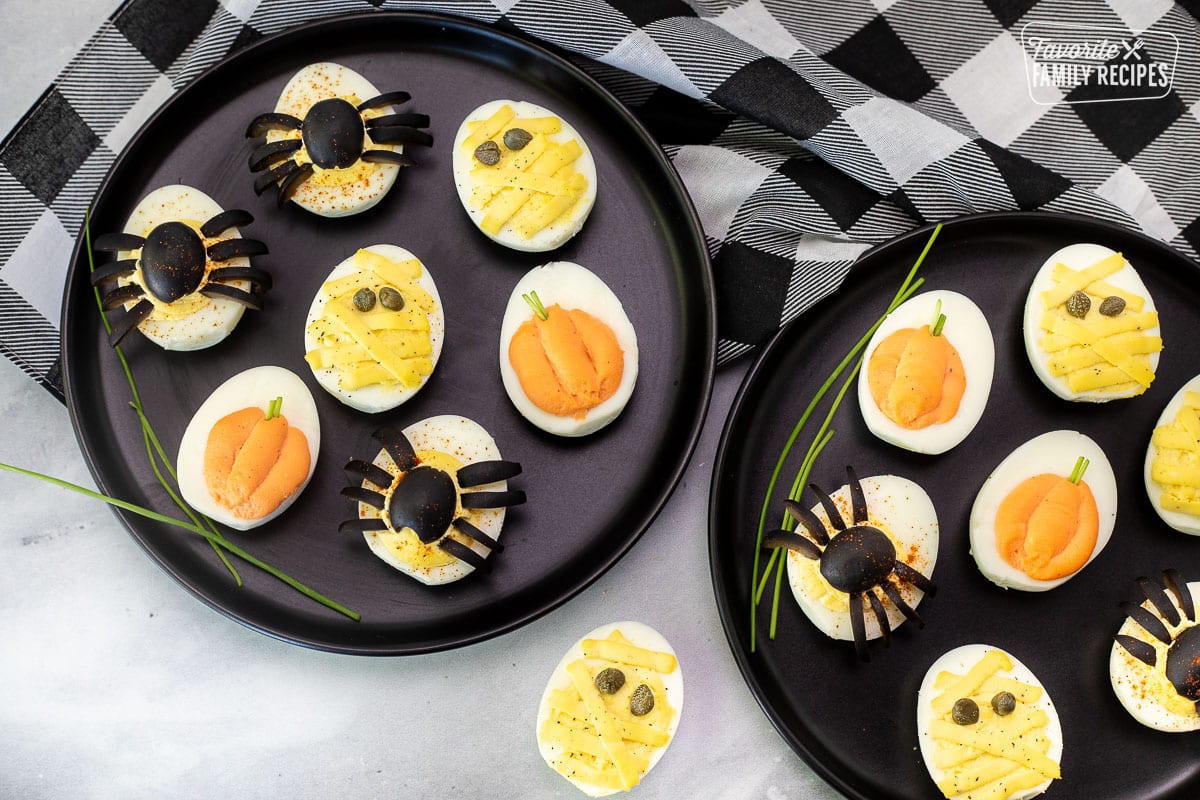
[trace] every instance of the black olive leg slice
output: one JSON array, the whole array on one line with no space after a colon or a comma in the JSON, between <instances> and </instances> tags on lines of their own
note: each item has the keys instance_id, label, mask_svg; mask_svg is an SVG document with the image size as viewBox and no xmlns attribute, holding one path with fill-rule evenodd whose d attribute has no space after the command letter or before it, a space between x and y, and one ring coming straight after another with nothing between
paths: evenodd
<instances>
[{"instance_id":1,"label":"black olive leg slice","mask_svg":"<svg viewBox=\"0 0 1200 800\"><path fill-rule=\"evenodd\" d=\"M1140 577L1135 580L1145 596L1157 610L1160 616L1173 626L1179 624L1180 620L1178 612L1164 590L1158 584L1146 577Z\"/></svg>"},{"instance_id":2,"label":"black olive leg slice","mask_svg":"<svg viewBox=\"0 0 1200 800\"><path fill-rule=\"evenodd\" d=\"M264 270L253 267L221 267L212 270L209 274L209 282L221 282L229 280L242 280L249 281L252 285L252 291L263 292L270 290L273 284L270 274Z\"/></svg>"},{"instance_id":3,"label":"black olive leg slice","mask_svg":"<svg viewBox=\"0 0 1200 800\"><path fill-rule=\"evenodd\" d=\"M458 517L452 521L453 527L461 533L486 546L493 552L499 552L503 550L504 546L496 540L462 517Z\"/></svg>"},{"instance_id":4,"label":"black olive leg slice","mask_svg":"<svg viewBox=\"0 0 1200 800\"><path fill-rule=\"evenodd\" d=\"M116 321L112 326L108 338L109 342L112 347L118 346L125 336L150 314L153 309L153 303L147 299L143 299Z\"/></svg>"},{"instance_id":5,"label":"black olive leg slice","mask_svg":"<svg viewBox=\"0 0 1200 800\"><path fill-rule=\"evenodd\" d=\"M104 294L102 298L102 309L106 311L119 307L125 303L141 297L145 294L145 290L139 285L135 283L131 283L124 286L118 287L111 290Z\"/></svg>"},{"instance_id":6,"label":"black olive leg slice","mask_svg":"<svg viewBox=\"0 0 1200 800\"><path fill-rule=\"evenodd\" d=\"M411 99L411 95L405 91L399 90L381 94L364 101L357 106L357 110L361 112L367 110L387 105L398 105L407 102Z\"/></svg>"},{"instance_id":7,"label":"black olive leg slice","mask_svg":"<svg viewBox=\"0 0 1200 800\"><path fill-rule=\"evenodd\" d=\"M1117 634L1114 638L1117 643L1131 655L1149 666L1155 666L1157 661L1157 657L1155 649L1152 645L1130 636L1122 634Z\"/></svg>"},{"instance_id":8,"label":"black olive leg slice","mask_svg":"<svg viewBox=\"0 0 1200 800\"><path fill-rule=\"evenodd\" d=\"M404 126L420 128L430 127L430 119L427 114L413 113L394 113L365 120L366 129L391 126Z\"/></svg>"},{"instance_id":9,"label":"black olive leg slice","mask_svg":"<svg viewBox=\"0 0 1200 800\"><path fill-rule=\"evenodd\" d=\"M785 509L790 516L802 525L817 543L825 546L829 541L828 533L824 525L816 515L809 509L792 500L784 500Z\"/></svg>"},{"instance_id":10,"label":"black olive leg slice","mask_svg":"<svg viewBox=\"0 0 1200 800\"><path fill-rule=\"evenodd\" d=\"M853 521L857 524L868 522L868 511L864 492L860 482L854 470L851 466L847 466L847 474L852 504Z\"/></svg>"},{"instance_id":11,"label":"black olive leg slice","mask_svg":"<svg viewBox=\"0 0 1200 800\"><path fill-rule=\"evenodd\" d=\"M869 589L866 594L881 632L885 647L890 646L891 626L882 602L874 592Z\"/></svg>"},{"instance_id":12,"label":"black olive leg slice","mask_svg":"<svg viewBox=\"0 0 1200 800\"><path fill-rule=\"evenodd\" d=\"M242 209L230 209L219 213L203 224L200 229L201 235L207 238L212 238L231 228L243 226L253 223L254 218L249 212Z\"/></svg>"},{"instance_id":13,"label":"black olive leg slice","mask_svg":"<svg viewBox=\"0 0 1200 800\"><path fill-rule=\"evenodd\" d=\"M923 591L927 595L931 597L936 594L936 585L928 578L904 562L897 560L894 566L895 574L902 580L915 586Z\"/></svg>"},{"instance_id":14,"label":"black olive leg slice","mask_svg":"<svg viewBox=\"0 0 1200 800\"><path fill-rule=\"evenodd\" d=\"M290 155L301 148L303 142L299 139L284 139L264 144L252 151L248 159L248 167L254 173L275 166L275 162L281 159L290 157Z\"/></svg>"},{"instance_id":15,"label":"black olive leg slice","mask_svg":"<svg viewBox=\"0 0 1200 800\"><path fill-rule=\"evenodd\" d=\"M294 161L289 160L270 170L259 175L255 180L253 186L256 195L261 195L271 186L290 177L302 168Z\"/></svg>"},{"instance_id":16,"label":"black olive leg slice","mask_svg":"<svg viewBox=\"0 0 1200 800\"><path fill-rule=\"evenodd\" d=\"M821 550L808 539L798 534L783 529L779 529L764 536L763 546L767 548L777 548L781 547L796 551L803 556L812 560L819 560L821 556Z\"/></svg>"},{"instance_id":17,"label":"black olive leg slice","mask_svg":"<svg viewBox=\"0 0 1200 800\"><path fill-rule=\"evenodd\" d=\"M1163 571L1163 577L1164 583L1174 596L1182 609L1186 618L1191 621L1197 621L1195 606L1190 591L1178 570L1172 568Z\"/></svg>"},{"instance_id":18,"label":"black olive leg slice","mask_svg":"<svg viewBox=\"0 0 1200 800\"><path fill-rule=\"evenodd\" d=\"M889 581L886 581L879 585L889 599L901 612L907 619L919 628L923 628L924 624L923 620L915 609L910 606L904 599L896 587Z\"/></svg>"},{"instance_id":19,"label":"black olive leg slice","mask_svg":"<svg viewBox=\"0 0 1200 800\"><path fill-rule=\"evenodd\" d=\"M92 286L97 286L101 284L132 273L136 270L137 264L137 259L127 259L109 263L91 273L90 282Z\"/></svg>"},{"instance_id":20,"label":"black olive leg slice","mask_svg":"<svg viewBox=\"0 0 1200 800\"><path fill-rule=\"evenodd\" d=\"M350 459L344 467L345 471L358 475L385 490L391 486L393 479L390 473L378 466L360 459Z\"/></svg>"},{"instance_id":21,"label":"black olive leg slice","mask_svg":"<svg viewBox=\"0 0 1200 800\"><path fill-rule=\"evenodd\" d=\"M413 469L419 462L411 443L400 427L396 426L385 426L375 431L372 435L388 452L396 466L403 472Z\"/></svg>"},{"instance_id":22,"label":"black olive leg slice","mask_svg":"<svg viewBox=\"0 0 1200 800\"><path fill-rule=\"evenodd\" d=\"M377 144L407 144L429 146L433 144L433 138L429 133L407 126L387 126L370 128L369 133L370 139Z\"/></svg>"},{"instance_id":23,"label":"black olive leg slice","mask_svg":"<svg viewBox=\"0 0 1200 800\"><path fill-rule=\"evenodd\" d=\"M1166 644L1170 644L1172 640L1169 630L1159 618L1146 609L1135 603L1128 601L1124 601L1119 604L1121 609L1132 619L1136 622L1148 633Z\"/></svg>"},{"instance_id":24,"label":"black olive leg slice","mask_svg":"<svg viewBox=\"0 0 1200 800\"><path fill-rule=\"evenodd\" d=\"M370 531L387 530L387 522L381 517L366 517L347 520L340 523L338 530L343 533L350 532L356 532L360 533Z\"/></svg>"},{"instance_id":25,"label":"black olive leg slice","mask_svg":"<svg viewBox=\"0 0 1200 800\"><path fill-rule=\"evenodd\" d=\"M142 237L127 233L106 233L93 240L92 249L98 252L113 252L138 250L145 244Z\"/></svg>"},{"instance_id":26,"label":"black olive leg slice","mask_svg":"<svg viewBox=\"0 0 1200 800\"><path fill-rule=\"evenodd\" d=\"M521 465L516 462L500 460L474 462L464 466L457 471L456 477L460 487L467 488L509 479L521 474Z\"/></svg>"},{"instance_id":27,"label":"black olive leg slice","mask_svg":"<svg viewBox=\"0 0 1200 800\"><path fill-rule=\"evenodd\" d=\"M814 483L810 483L809 488L817 497L828 517L832 526L839 531L844 530L846 525L831 497L821 489Z\"/></svg>"},{"instance_id":28,"label":"black olive leg slice","mask_svg":"<svg viewBox=\"0 0 1200 800\"><path fill-rule=\"evenodd\" d=\"M263 304L260 296L225 284L209 282L197 291L206 296L234 301L254 310L262 310Z\"/></svg>"},{"instance_id":29,"label":"black olive leg slice","mask_svg":"<svg viewBox=\"0 0 1200 800\"><path fill-rule=\"evenodd\" d=\"M451 538L443 538L438 543L440 549L483 572L490 572L491 567L486 558L465 545Z\"/></svg>"},{"instance_id":30,"label":"black olive leg slice","mask_svg":"<svg viewBox=\"0 0 1200 800\"><path fill-rule=\"evenodd\" d=\"M364 151L360 157L362 161L370 163L389 163L398 166L412 166L416 163L409 155L388 150L382 150L372 149Z\"/></svg>"},{"instance_id":31,"label":"black olive leg slice","mask_svg":"<svg viewBox=\"0 0 1200 800\"><path fill-rule=\"evenodd\" d=\"M301 183L306 180L313 174L314 168L312 164L305 164L289 174L280 182L276 199L277 207L283 207L292 196Z\"/></svg>"},{"instance_id":32,"label":"black olive leg slice","mask_svg":"<svg viewBox=\"0 0 1200 800\"><path fill-rule=\"evenodd\" d=\"M340 491L342 495L351 499L369 505L381 511L384 507L386 500L383 494L369 490L356 486L347 486Z\"/></svg>"},{"instance_id":33,"label":"black olive leg slice","mask_svg":"<svg viewBox=\"0 0 1200 800\"><path fill-rule=\"evenodd\" d=\"M862 661L869 661L869 655L866 648L865 629L865 619L862 595L857 593L849 594L849 612L855 649L858 656Z\"/></svg>"},{"instance_id":34,"label":"black olive leg slice","mask_svg":"<svg viewBox=\"0 0 1200 800\"><path fill-rule=\"evenodd\" d=\"M216 242L207 248L208 257L214 261L223 261L238 257L247 257L267 254L269 252L266 244L259 240L246 238L233 238Z\"/></svg>"},{"instance_id":35,"label":"black olive leg slice","mask_svg":"<svg viewBox=\"0 0 1200 800\"><path fill-rule=\"evenodd\" d=\"M491 492L484 491L476 492L465 492L460 495L463 508L476 509L489 509L513 506L525 503L526 499L525 492L518 490Z\"/></svg>"},{"instance_id":36,"label":"black olive leg slice","mask_svg":"<svg viewBox=\"0 0 1200 800\"><path fill-rule=\"evenodd\" d=\"M251 121L246 133L246 138L254 138L266 135L267 132L274 130L296 130L302 127L301 120L291 115L275 112L269 112L260 115Z\"/></svg>"}]
</instances>

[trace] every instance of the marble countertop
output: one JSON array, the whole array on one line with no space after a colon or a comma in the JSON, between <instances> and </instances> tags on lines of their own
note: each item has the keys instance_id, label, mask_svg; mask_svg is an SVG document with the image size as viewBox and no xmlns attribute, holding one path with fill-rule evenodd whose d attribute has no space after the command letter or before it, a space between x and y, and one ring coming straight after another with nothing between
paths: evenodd
<instances>
[{"instance_id":1,"label":"marble countertop","mask_svg":"<svg viewBox=\"0 0 1200 800\"><path fill-rule=\"evenodd\" d=\"M509 635L450 652L401 658L359 658L312 651L257 634L198 602L153 563L101 503L17 476L0 475L4 507L0 535L0 739L4 744L0 798L263 797L581 797L542 762L533 736L536 706L549 672L574 639L601 623L634 618L657 627L675 646L685 673L687 703L673 748L633 795L639 798L833 798L839 796L792 753L767 720L740 676L721 628L709 576L706 517L710 473L722 423L746 366L744 362L720 372L703 438L677 491L651 529L624 559L586 591L553 612ZM1 129L7 132L117 3L0 0ZM0 358L0 460L38 469L77 483L93 485L75 442L66 409L7 360ZM661 569L668 560L675 579L671 593L661 591Z\"/></svg>"}]
</instances>

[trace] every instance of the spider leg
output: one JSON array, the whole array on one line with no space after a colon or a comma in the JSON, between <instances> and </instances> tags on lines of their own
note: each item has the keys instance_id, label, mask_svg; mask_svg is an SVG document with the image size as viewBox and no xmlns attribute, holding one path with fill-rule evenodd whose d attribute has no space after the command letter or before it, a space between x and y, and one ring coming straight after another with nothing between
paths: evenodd
<instances>
[{"instance_id":1,"label":"spider leg","mask_svg":"<svg viewBox=\"0 0 1200 800\"><path fill-rule=\"evenodd\" d=\"M1160 619L1148 610L1135 603L1128 601L1123 601L1119 606L1127 615L1141 626L1145 631L1165 644L1169 644L1173 641L1170 632Z\"/></svg>"},{"instance_id":2,"label":"spider leg","mask_svg":"<svg viewBox=\"0 0 1200 800\"><path fill-rule=\"evenodd\" d=\"M199 293L209 297L232 300L255 310L262 310L263 306L261 298L257 295L229 285L211 282L198 289Z\"/></svg>"},{"instance_id":3,"label":"spider leg","mask_svg":"<svg viewBox=\"0 0 1200 800\"><path fill-rule=\"evenodd\" d=\"M445 552L483 572L490 572L490 565L486 558L467 546L454 539L447 537L438 542L438 547Z\"/></svg>"},{"instance_id":4,"label":"spider leg","mask_svg":"<svg viewBox=\"0 0 1200 800\"><path fill-rule=\"evenodd\" d=\"M255 117L247 128L246 138L254 138L263 136L268 132L274 130L296 130L302 128L302 121L291 115L275 112L268 112Z\"/></svg>"},{"instance_id":5,"label":"spider leg","mask_svg":"<svg viewBox=\"0 0 1200 800\"><path fill-rule=\"evenodd\" d=\"M458 517L452 523L453 527L461 533L467 536L473 540L486 546L493 552L499 552L503 550L504 546L495 539L487 534L464 518Z\"/></svg>"},{"instance_id":6,"label":"spider leg","mask_svg":"<svg viewBox=\"0 0 1200 800\"><path fill-rule=\"evenodd\" d=\"M1158 584L1146 577L1138 577L1136 581L1146 597L1156 609L1161 617L1173 626L1179 624L1180 620L1178 612L1164 590Z\"/></svg>"},{"instance_id":7,"label":"spider leg","mask_svg":"<svg viewBox=\"0 0 1200 800\"><path fill-rule=\"evenodd\" d=\"M894 567L894 571L898 578L915 586L931 597L936 593L936 585L928 578L904 562L897 560Z\"/></svg>"},{"instance_id":8,"label":"spider leg","mask_svg":"<svg viewBox=\"0 0 1200 800\"><path fill-rule=\"evenodd\" d=\"M276 199L278 208L284 206L294 193L301 183L306 180L313 174L314 168L312 164L306 164L289 174L286 178L279 183L277 196Z\"/></svg>"},{"instance_id":9,"label":"spider leg","mask_svg":"<svg viewBox=\"0 0 1200 800\"><path fill-rule=\"evenodd\" d=\"M1191 594L1187 589L1186 584L1179 572L1174 569L1168 569L1163 572L1164 583L1175 597L1187 618L1191 621L1197 621L1195 606Z\"/></svg>"},{"instance_id":10,"label":"spider leg","mask_svg":"<svg viewBox=\"0 0 1200 800\"><path fill-rule=\"evenodd\" d=\"M434 142L431 134L412 127L395 125L372 128L368 131L371 141L377 144L407 144L429 146Z\"/></svg>"},{"instance_id":11,"label":"spider leg","mask_svg":"<svg viewBox=\"0 0 1200 800\"><path fill-rule=\"evenodd\" d=\"M269 252L266 244L258 240L246 238L233 238L216 242L207 248L208 257L214 261L223 261L238 257L245 257L263 255Z\"/></svg>"},{"instance_id":12,"label":"spider leg","mask_svg":"<svg viewBox=\"0 0 1200 800\"><path fill-rule=\"evenodd\" d=\"M381 517L364 517L344 521L339 524L339 532L360 532L383 530L387 530L387 522Z\"/></svg>"},{"instance_id":13,"label":"spider leg","mask_svg":"<svg viewBox=\"0 0 1200 800\"><path fill-rule=\"evenodd\" d=\"M812 560L820 560L821 550L808 539L793 532L780 529L766 535L763 540L764 547L773 548L783 547L794 551Z\"/></svg>"},{"instance_id":14,"label":"spider leg","mask_svg":"<svg viewBox=\"0 0 1200 800\"><path fill-rule=\"evenodd\" d=\"M505 480L521 474L521 467L519 463L515 462L499 460L477 462L463 466L457 471L456 476L459 487L468 488Z\"/></svg>"},{"instance_id":15,"label":"spider leg","mask_svg":"<svg viewBox=\"0 0 1200 800\"><path fill-rule=\"evenodd\" d=\"M144 244L144 239L133 234L123 233L108 233L97 237L93 242L92 249L98 252L113 252L139 250Z\"/></svg>"},{"instance_id":16,"label":"spider leg","mask_svg":"<svg viewBox=\"0 0 1200 800\"><path fill-rule=\"evenodd\" d=\"M251 224L254 217L247 211L240 209L230 209L219 213L203 224L200 229L201 235L207 238L212 238L231 228Z\"/></svg>"},{"instance_id":17,"label":"spider leg","mask_svg":"<svg viewBox=\"0 0 1200 800\"><path fill-rule=\"evenodd\" d=\"M283 181L301 169L300 165L293 160L288 160L283 163L260 175L255 179L253 187L256 195L261 195L271 186Z\"/></svg>"},{"instance_id":18,"label":"spider leg","mask_svg":"<svg viewBox=\"0 0 1200 800\"><path fill-rule=\"evenodd\" d=\"M145 291L143 287L135 283L132 283L112 289L102 296L102 309L106 311L111 310L126 303L144 295Z\"/></svg>"},{"instance_id":19,"label":"spider leg","mask_svg":"<svg viewBox=\"0 0 1200 800\"><path fill-rule=\"evenodd\" d=\"M364 101L356 107L359 112L388 105L401 104L406 102L411 99L411 95L405 91L392 91L375 96Z\"/></svg>"},{"instance_id":20,"label":"spider leg","mask_svg":"<svg viewBox=\"0 0 1200 800\"><path fill-rule=\"evenodd\" d=\"M251 282L251 292L264 292L269 290L273 285L271 277L266 271L253 267L218 267L209 273L209 282L220 282L228 280L243 280Z\"/></svg>"},{"instance_id":21,"label":"spider leg","mask_svg":"<svg viewBox=\"0 0 1200 800\"><path fill-rule=\"evenodd\" d=\"M868 512L864 492L855 472L851 466L847 466L847 474L851 497L853 516L853 520L855 524L864 523L868 521Z\"/></svg>"},{"instance_id":22,"label":"spider leg","mask_svg":"<svg viewBox=\"0 0 1200 800\"><path fill-rule=\"evenodd\" d=\"M342 495L380 510L384 508L386 499L383 494L369 490L356 486L347 486L340 491Z\"/></svg>"},{"instance_id":23,"label":"spider leg","mask_svg":"<svg viewBox=\"0 0 1200 800\"><path fill-rule=\"evenodd\" d=\"M416 456L413 446L400 427L388 426L376 430L372 435L387 451L400 471L405 472L412 470L419 462Z\"/></svg>"},{"instance_id":24,"label":"spider leg","mask_svg":"<svg viewBox=\"0 0 1200 800\"><path fill-rule=\"evenodd\" d=\"M866 648L865 627L865 619L862 595L858 593L849 594L849 612L855 649L857 654L862 661L869 661L869 656Z\"/></svg>"},{"instance_id":25,"label":"spider leg","mask_svg":"<svg viewBox=\"0 0 1200 800\"><path fill-rule=\"evenodd\" d=\"M890 646L891 625L882 603L878 596L872 590L868 590L865 594L869 601L876 620L879 626L884 642L885 647Z\"/></svg>"},{"instance_id":26,"label":"spider leg","mask_svg":"<svg viewBox=\"0 0 1200 800\"><path fill-rule=\"evenodd\" d=\"M924 622L915 609L908 605L896 587L889 581L885 581L880 586L889 599L905 617L919 628L924 628Z\"/></svg>"},{"instance_id":27,"label":"spider leg","mask_svg":"<svg viewBox=\"0 0 1200 800\"><path fill-rule=\"evenodd\" d=\"M129 310L112 326L108 337L110 346L115 347L123 340L125 336L150 314L153 309L153 303L148 299L143 299Z\"/></svg>"},{"instance_id":28,"label":"spider leg","mask_svg":"<svg viewBox=\"0 0 1200 800\"><path fill-rule=\"evenodd\" d=\"M463 508L472 509L487 509L502 508L526 503L526 496L524 492L519 490L511 490L507 491L489 491L463 492L460 497Z\"/></svg>"},{"instance_id":29,"label":"spider leg","mask_svg":"<svg viewBox=\"0 0 1200 800\"><path fill-rule=\"evenodd\" d=\"M96 286L123 276L131 274L136 270L137 262L136 258L112 262L94 271L91 275L90 282L92 286Z\"/></svg>"},{"instance_id":30,"label":"spider leg","mask_svg":"<svg viewBox=\"0 0 1200 800\"><path fill-rule=\"evenodd\" d=\"M370 163L388 163L400 166L412 166L416 163L410 156L390 150L377 150L373 149L364 151L360 156L360 160Z\"/></svg>"},{"instance_id":31,"label":"spider leg","mask_svg":"<svg viewBox=\"0 0 1200 800\"><path fill-rule=\"evenodd\" d=\"M361 476L382 489L386 489L392 485L393 477L387 471L371 463L358 459L350 459L344 467L345 471Z\"/></svg>"},{"instance_id":32,"label":"spider leg","mask_svg":"<svg viewBox=\"0 0 1200 800\"><path fill-rule=\"evenodd\" d=\"M420 128L427 128L430 124L430 118L427 114L411 113L395 113L367 119L364 124L369 133L372 128L395 126L404 126Z\"/></svg>"},{"instance_id":33,"label":"spider leg","mask_svg":"<svg viewBox=\"0 0 1200 800\"><path fill-rule=\"evenodd\" d=\"M783 502L787 512L792 518L800 522L817 543L823 546L829 542L829 537L825 526L813 512L807 508L792 500L788 499Z\"/></svg>"},{"instance_id":34,"label":"spider leg","mask_svg":"<svg viewBox=\"0 0 1200 800\"><path fill-rule=\"evenodd\" d=\"M302 147L302 141L298 139L282 139L273 142L269 142L260 146L251 152L248 161L249 169L254 173L273 166L277 160L287 157Z\"/></svg>"},{"instance_id":35,"label":"spider leg","mask_svg":"<svg viewBox=\"0 0 1200 800\"><path fill-rule=\"evenodd\" d=\"M1131 655L1149 666L1155 666L1157 661L1155 648L1149 644L1133 637L1122 634L1117 634L1113 639Z\"/></svg>"},{"instance_id":36,"label":"spider leg","mask_svg":"<svg viewBox=\"0 0 1200 800\"><path fill-rule=\"evenodd\" d=\"M835 529L840 531L846 528L845 523L831 497L817 486L815 483L809 483L810 490L814 492L825 511L831 523Z\"/></svg>"}]
</instances>

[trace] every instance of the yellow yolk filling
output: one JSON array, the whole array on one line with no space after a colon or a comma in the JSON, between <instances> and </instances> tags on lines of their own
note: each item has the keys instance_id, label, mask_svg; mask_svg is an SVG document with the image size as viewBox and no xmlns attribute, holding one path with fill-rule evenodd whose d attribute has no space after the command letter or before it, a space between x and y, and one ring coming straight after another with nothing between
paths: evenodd
<instances>
[{"instance_id":1,"label":"yellow yolk filling","mask_svg":"<svg viewBox=\"0 0 1200 800\"><path fill-rule=\"evenodd\" d=\"M1166 510L1200 517L1200 392L1185 392L1184 402L1173 420L1154 429L1151 443L1158 449L1151 465L1151 479L1165 487L1159 499L1161 507Z\"/></svg>"},{"instance_id":2,"label":"yellow yolk filling","mask_svg":"<svg viewBox=\"0 0 1200 800\"><path fill-rule=\"evenodd\" d=\"M883 414L897 424L908 429L918 429L948 421L957 413L966 385L965 371L959 354L945 335L932 336L929 326L899 330L886 337L874 351L868 365L868 384L874 401Z\"/></svg>"},{"instance_id":3,"label":"yellow yolk filling","mask_svg":"<svg viewBox=\"0 0 1200 800\"><path fill-rule=\"evenodd\" d=\"M1070 575L1084 566L1094 549L1098 535L1098 511L1091 490L1084 480L1075 485L1061 475L1041 474L1025 480L1001 502L995 520L996 542L999 553L1010 565L1036 580L1052 580Z\"/></svg>"},{"instance_id":4,"label":"yellow yolk filling","mask_svg":"<svg viewBox=\"0 0 1200 800\"><path fill-rule=\"evenodd\" d=\"M261 408L250 407L229 414L215 423L208 436L204 456L204 477L211 496L240 519L257 519L270 513L299 488L307 477L310 465L310 454L305 434L288 424L286 417L281 415L268 420Z\"/></svg>"},{"instance_id":5,"label":"yellow yolk filling","mask_svg":"<svg viewBox=\"0 0 1200 800\"><path fill-rule=\"evenodd\" d=\"M527 397L540 409L554 415L583 419L589 410L611 397L619 386L624 368L623 352L611 327L581 309L565 309L556 303L548 308L545 321L535 316L523 323L510 340L508 358Z\"/></svg>"}]
</instances>

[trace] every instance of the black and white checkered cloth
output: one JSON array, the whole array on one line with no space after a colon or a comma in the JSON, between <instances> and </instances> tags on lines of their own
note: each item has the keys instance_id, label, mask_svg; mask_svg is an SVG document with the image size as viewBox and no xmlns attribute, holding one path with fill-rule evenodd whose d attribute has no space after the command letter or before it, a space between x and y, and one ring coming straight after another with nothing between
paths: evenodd
<instances>
[{"instance_id":1,"label":"black and white checkered cloth","mask_svg":"<svg viewBox=\"0 0 1200 800\"><path fill-rule=\"evenodd\" d=\"M1090 214L1141 229L1195 258L1200 245L1200 38L1193 9L1164 0L940 0L484 0L429 2L347 0L130 0L107 20L0 147L0 349L32 377L60 395L58 322L65 271L86 208L116 155L152 111L208 66L261 37L322 16L380 8L446 12L517 30L567 51L641 118L669 154L698 208L714 263L722 361L746 351L839 286L853 260L870 246L923 222L989 210L1040 209ZM1107 87L1085 86L1030 96L1031 51L1022 37L1033 25L1105 31L1124 47L1108 63L1160 63L1172 67L1170 87L1161 98L1116 100Z\"/></svg>"}]
</instances>

